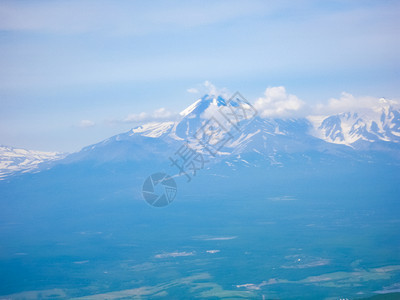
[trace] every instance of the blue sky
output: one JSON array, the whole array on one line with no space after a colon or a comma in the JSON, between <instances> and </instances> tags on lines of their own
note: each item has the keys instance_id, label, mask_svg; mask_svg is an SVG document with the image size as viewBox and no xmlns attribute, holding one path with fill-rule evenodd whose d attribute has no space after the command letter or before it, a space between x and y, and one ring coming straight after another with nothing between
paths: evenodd
<instances>
[{"instance_id":1,"label":"blue sky","mask_svg":"<svg viewBox=\"0 0 400 300\"><path fill-rule=\"evenodd\" d=\"M0 1L0 144L40 150L73 151L117 133L128 130L139 122L135 116L146 115L146 120L155 115L154 111L164 108L166 117L182 110L193 102L205 91L204 82L209 81L218 87L226 87L232 92L238 90L252 102L263 96L268 87L284 86L286 90L308 104L323 103L345 91L354 95L398 99L400 92L400 2L380 0L370 1L335 0L259 1L43 1Z\"/></svg>"}]
</instances>

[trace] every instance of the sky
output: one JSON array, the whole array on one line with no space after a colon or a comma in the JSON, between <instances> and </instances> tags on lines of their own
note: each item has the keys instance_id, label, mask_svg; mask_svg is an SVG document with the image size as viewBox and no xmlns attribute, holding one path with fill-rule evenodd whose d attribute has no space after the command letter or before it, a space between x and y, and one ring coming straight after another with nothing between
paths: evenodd
<instances>
[{"instance_id":1,"label":"sky","mask_svg":"<svg viewBox=\"0 0 400 300\"><path fill-rule=\"evenodd\" d=\"M311 106L326 107L340 101L351 106L355 103L370 103L370 99L400 99L400 1L378 0L334 0L206 1L148 1L56 0L14 1L0 0L0 144L44 151L72 152L113 135L126 131L142 122L172 118L200 97L216 87L233 92L239 91L251 102L255 103L268 116L278 108L284 108L283 117L289 111Z\"/></svg>"}]
</instances>

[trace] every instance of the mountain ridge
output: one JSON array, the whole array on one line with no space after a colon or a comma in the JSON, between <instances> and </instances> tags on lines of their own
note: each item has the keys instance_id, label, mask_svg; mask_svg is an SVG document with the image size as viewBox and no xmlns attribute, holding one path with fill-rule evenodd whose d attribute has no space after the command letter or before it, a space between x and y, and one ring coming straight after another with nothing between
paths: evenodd
<instances>
[{"instance_id":1,"label":"mountain ridge","mask_svg":"<svg viewBox=\"0 0 400 300\"><path fill-rule=\"evenodd\" d=\"M7 158L5 154L0 153L2 164L0 175L3 179L20 171L25 172L39 170L38 166L46 162L51 162L65 164L88 160L98 161L98 163L114 161L162 161L171 156L185 143L209 159L212 155L206 151L195 136L204 126L214 119L225 130L220 130L219 138L230 138L216 153L218 157L215 161L226 160L228 165L238 161L238 156L249 155L256 153L257 159L261 157L273 165L282 165L278 157L295 155L299 157L312 153L335 156L339 158L350 157L357 160L373 161L375 156L388 156L387 161L391 160L400 161L400 111L387 103L379 110L375 110L372 116L365 113L347 112L325 116L321 115L316 115L300 118L262 118L254 114L241 120L236 123L228 121L221 117L215 118L222 109L230 109L239 107L248 104L225 100L222 96L204 95L180 113L180 117L177 121L150 122L137 126L126 132L113 136L98 143L85 147L81 150L65 157L58 153L45 154L31 163L24 163L30 167L16 169L15 164L6 164ZM27 156L26 161L35 152L24 150Z\"/></svg>"}]
</instances>

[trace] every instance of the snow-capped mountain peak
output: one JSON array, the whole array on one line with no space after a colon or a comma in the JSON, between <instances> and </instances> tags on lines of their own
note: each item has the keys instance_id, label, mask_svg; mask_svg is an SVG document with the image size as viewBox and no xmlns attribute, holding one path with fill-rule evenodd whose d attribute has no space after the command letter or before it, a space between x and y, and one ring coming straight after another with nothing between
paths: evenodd
<instances>
[{"instance_id":1,"label":"snow-capped mountain peak","mask_svg":"<svg viewBox=\"0 0 400 300\"><path fill-rule=\"evenodd\" d=\"M226 106L227 104L226 100L221 96L215 96L206 94L184 110L179 114L183 117L188 117L193 118L197 116L199 116L203 113L208 109L212 107Z\"/></svg>"},{"instance_id":2,"label":"snow-capped mountain peak","mask_svg":"<svg viewBox=\"0 0 400 300\"><path fill-rule=\"evenodd\" d=\"M308 120L314 125L310 133L315 136L331 143L342 144L351 146L355 143L364 142L373 142L382 141L400 143L400 111L394 107L389 105L383 105L382 107L373 109L366 112L347 112L329 116L309 116Z\"/></svg>"},{"instance_id":3,"label":"snow-capped mountain peak","mask_svg":"<svg viewBox=\"0 0 400 300\"><path fill-rule=\"evenodd\" d=\"M0 180L1 180L10 175L17 173L24 173L33 171L38 169L46 164L46 163L58 160L64 157L66 155L62 153L52 152L46 152L31 150L22 149L5 146L0 146Z\"/></svg>"}]
</instances>

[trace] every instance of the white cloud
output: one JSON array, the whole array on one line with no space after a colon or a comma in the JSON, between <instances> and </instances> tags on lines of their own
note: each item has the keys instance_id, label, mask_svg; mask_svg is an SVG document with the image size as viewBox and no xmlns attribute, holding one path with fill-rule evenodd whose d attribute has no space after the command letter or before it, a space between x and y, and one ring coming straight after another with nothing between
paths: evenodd
<instances>
[{"instance_id":1,"label":"white cloud","mask_svg":"<svg viewBox=\"0 0 400 300\"><path fill-rule=\"evenodd\" d=\"M260 97L255 103L255 107L258 111L261 117L287 117L298 116L300 112L302 112L305 107L305 103L296 96L291 94L287 94L285 87L280 86L278 87L270 87L265 90L264 97Z\"/></svg>"},{"instance_id":2,"label":"white cloud","mask_svg":"<svg viewBox=\"0 0 400 300\"><path fill-rule=\"evenodd\" d=\"M158 119L168 119L172 118L176 116L176 113L171 112L165 109L165 108L162 108L155 110L152 116L153 118Z\"/></svg>"},{"instance_id":3,"label":"white cloud","mask_svg":"<svg viewBox=\"0 0 400 300\"><path fill-rule=\"evenodd\" d=\"M320 103L315 106L313 113L318 114L336 114L346 112L370 113L371 112L380 112L382 108L390 106L400 106L398 101L375 97L368 96L364 96L356 97L349 93L343 92L340 98L333 98L329 99L327 103Z\"/></svg>"},{"instance_id":4,"label":"white cloud","mask_svg":"<svg viewBox=\"0 0 400 300\"><path fill-rule=\"evenodd\" d=\"M142 112L138 114L131 114L127 116L127 117L123 119L123 122L131 123L140 122L158 121L163 120L171 120L175 119L178 115L179 114L166 110L168 109L162 108L160 108L151 113Z\"/></svg>"},{"instance_id":5,"label":"white cloud","mask_svg":"<svg viewBox=\"0 0 400 300\"><path fill-rule=\"evenodd\" d=\"M208 92L208 94L213 95L218 95L218 90L215 85L211 83L211 82L207 80L208 81L205 81L203 85L204 87Z\"/></svg>"},{"instance_id":6,"label":"white cloud","mask_svg":"<svg viewBox=\"0 0 400 300\"><path fill-rule=\"evenodd\" d=\"M332 98L327 101L318 103L314 105L306 105L305 102L298 98L297 96L287 93L284 86L267 88L264 94L264 97L259 98L254 105L261 117L276 117L280 118L293 117L303 117L313 115L332 115L347 112L363 114L369 114L373 113L380 114L383 108L386 108L392 106L400 108L400 102L396 100L392 100L383 98L368 96L355 96L344 91L339 98Z\"/></svg>"},{"instance_id":7,"label":"white cloud","mask_svg":"<svg viewBox=\"0 0 400 300\"><path fill-rule=\"evenodd\" d=\"M95 124L96 123L90 120L81 120L79 124L79 127L84 128L93 127Z\"/></svg>"},{"instance_id":8,"label":"white cloud","mask_svg":"<svg viewBox=\"0 0 400 300\"><path fill-rule=\"evenodd\" d=\"M218 88L213 84L210 81L206 80L203 84L203 89L204 89L206 94L208 94L212 96L221 96L225 98L230 98L229 91L227 88Z\"/></svg>"},{"instance_id":9,"label":"white cloud","mask_svg":"<svg viewBox=\"0 0 400 300\"><path fill-rule=\"evenodd\" d=\"M227 99L233 94L226 88L220 88L215 85L214 85L211 81L207 80L200 84L198 84L194 87L187 89L187 92L192 93L199 93L202 95L207 94L211 96L221 96Z\"/></svg>"},{"instance_id":10,"label":"white cloud","mask_svg":"<svg viewBox=\"0 0 400 300\"><path fill-rule=\"evenodd\" d=\"M325 102L318 103L314 105L308 105L302 100L295 95L288 93L283 85L276 87L269 87L264 91L264 96L257 99L253 106L257 109L259 115L264 118L292 118L331 115L346 112L353 112L371 114L371 113L380 114L383 108L391 106L400 108L400 101L374 97L369 96L357 97L345 92L342 93L340 98L332 98ZM178 119L180 115L165 108L160 108L150 113L144 112L129 115L121 121L127 123L140 123L156 121L173 121ZM205 81L201 86L202 90L199 88L192 88L198 92L215 96L221 96L227 99L231 96L226 88L218 88L209 81ZM219 108L215 104L206 109L202 115L203 118L208 118L215 115ZM80 122L82 127L89 127L95 124L87 119Z\"/></svg>"}]
</instances>

